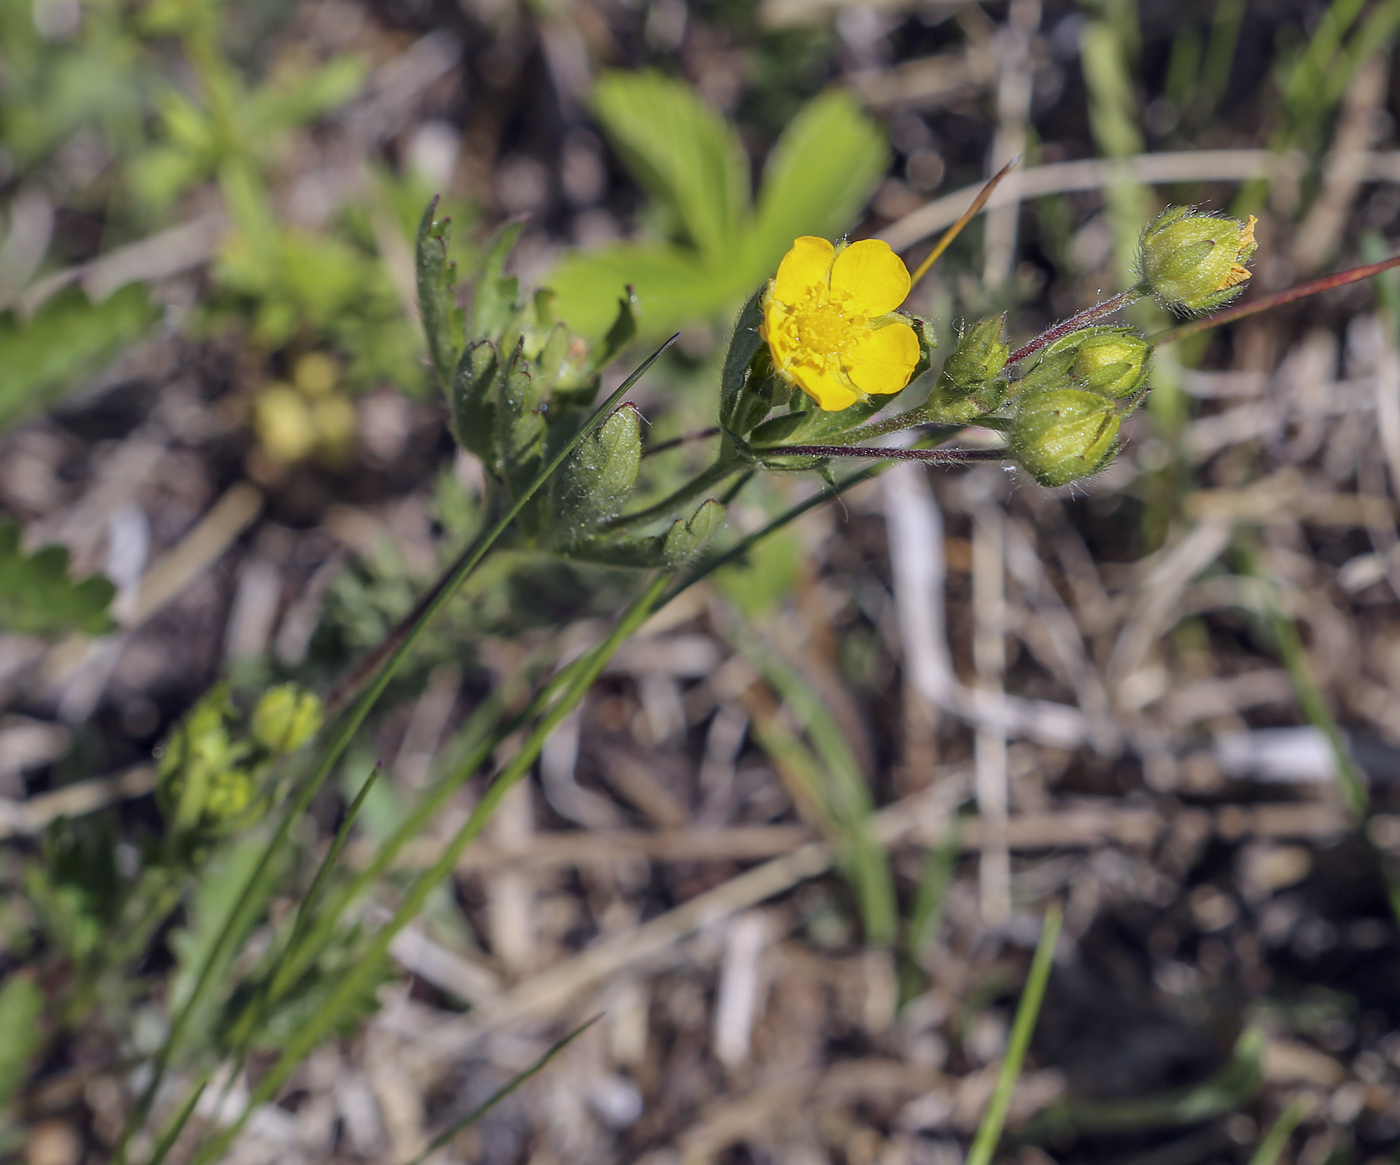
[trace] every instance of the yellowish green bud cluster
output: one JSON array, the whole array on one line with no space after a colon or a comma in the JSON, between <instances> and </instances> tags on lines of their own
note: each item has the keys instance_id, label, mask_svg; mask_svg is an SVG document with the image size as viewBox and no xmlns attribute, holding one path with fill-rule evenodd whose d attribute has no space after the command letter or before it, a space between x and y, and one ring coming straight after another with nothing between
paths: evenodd
<instances>
[{"instance_id":1,"label":"yellowish green bud cluster","mask_svg":"<svg viewBox=\"0 0 1400 1165\"><path fill-rule=\"evenodd\" d=\"M274 761L304 744L319 730L322 717L320 699L290 683L270 690L261 697L246 722L222 684L200 700L169 735L159 755L157 797L175 832L205 837L232 832L254 823L267 805L266 777Z\"/></svg>"},{"instance_id":2,"label":"yellowish green bud cluster","mask_svg":"<svg viewBox=\"0 0 1400 1165\"><path fill-rule=\"evenodd\" d=\"M295 751L310 740L320 728L322 718L321 703L315 694L289 683L269 689L256 703L250 721L250 731L255 741L273 754L280 755Z\"/></svg>"},{"instance_id":3,"label":"yellowish green bud cluster","mask_svg":"<svg viewBox=\"0 0 1400 1165\"><path fill-rule=\"evenodd\" d=\"M1234 219L1197 213L1187 206L1167 208L1143 233L1139 261L1143 291L1156 297L1162 305L1182 315L1198 314L1216 309L1237 295L1250 276L1247 265L1257 246L1254 236L1255 216L1242 223Z\"/></svg>"},{"instance_id":4,"label":"yellowish green bud cluster","mask_svg":"<svg viewBox=\"0 0 1400 1165\"><path fill-rule=\"evenodd\" d=\"M1098 326L1077 330L1047 346L1037 363L1018 384L1017 409L1009 441L1019 463L1042 485L1056 487L1092 474L1104 467L1115 453L1123 416L1132 411L1141 395L1150 369L1151 347L1129 328Z\"/></svg>"}]
</instances>

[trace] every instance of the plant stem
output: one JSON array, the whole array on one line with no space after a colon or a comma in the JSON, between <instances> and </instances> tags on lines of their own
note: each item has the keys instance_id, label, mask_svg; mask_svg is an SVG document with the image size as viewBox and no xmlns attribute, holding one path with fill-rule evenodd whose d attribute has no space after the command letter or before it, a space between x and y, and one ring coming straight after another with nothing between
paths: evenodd
<instances>
[{"instance_id":1,"label":"plant stem","mask_svg":"<svg viewBox=\"0 0 1400 1165\"><path fill-rule=\"evenodd\" d=\"M641 456L646 457L665 452L683 445L711 438L722 433L723 429L719 425L705 429L692 431L648 447Z\"/></svg>"},{"instance_id":2,"label":"plant stem","mask_svg":"<svg viewBox=\"0 0 1400 1165\"><path fill-rule=\"evenodd\" d=\"M862 458L866 459L914 461L944 465L1005 460L1005 449L958 449L848 446L842 445L791 445L763 451L766 456L800 456Z\"/></svg>"},{"instance_id":3,"label":"plant stem","mask_svg":"<svg viewBox=\"0 0 1400 1165\"><path fill-rule=\"evenodd\" d=\"M1387 259L1318 278L1279 292L1229 308L1214 315L1186 323L1148 337L1148 342L1155 345L1165 345L1222 325L1271 309L1280 305L1372 277L1382 272L1400 265L1400 253Z\"/></svg>"},{"instance_id":4,"label":"plant stem","mask_svg":"<svg viewBox=\"0 0 1400 1165\"><path fill-rule=\"evenodd\" d=\"M743 467L743 463L736 459L727 446L714 463L696 477L665 498L639 511L622 515L605 524L604 529L610 530L645 524L662 518L671 517L678 507L709 490L714 486Z\"/></svg>"},{"instance_id":5,"label":"plant stem","mask_svg":"<svg viewBox=\"0 0 1400 1165\"><path fill-rule=\"evenodd\" d=\"M1009 355L1008 366L1019 363L1059 339L1125 307L1143 297L1143 293L1137 286L1127 289L1065 320L1033 339Z\"/></svg>"}]
</instances>

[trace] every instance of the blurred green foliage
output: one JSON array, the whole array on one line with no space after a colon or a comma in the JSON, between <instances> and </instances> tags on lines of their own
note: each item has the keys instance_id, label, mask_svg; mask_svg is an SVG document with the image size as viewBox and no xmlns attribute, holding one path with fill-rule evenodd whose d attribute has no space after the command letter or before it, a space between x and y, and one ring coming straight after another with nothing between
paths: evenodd
<instances>
[{"instance_id":1,"label":"blurred green foliage","mask_svg":"<svg viewBox=\"0 0 1400 1165\"><path fill-rule=\"evenodd\" d=\"M69 553L65 547L52 544L25 555L21 547L21 530L16 522L0 522L0 631L39 636L51 636L73 631L94 635L102 634L114 626L108 612L116 588L105 576L93 574L75 582L68 577Z\"/></svg>"},{"instance_id":2,"label":"blurred green foliage","mask_svg":"<svg viewBox=\"0 0 1400 1165\"><path fill-rule=\"evenodd\" d=\"M773 270L796 236L807 234L835 237L846 230L886 169L889 155L882 133L845 92L831 91L813 100L796 115L769 157L756 204L752 201L749 156L735 129L690 87L654 72L604 73L595 87L594 108L603 129L649 198L645 221L654 241L618 243L591 253L569 254L548 278L559 315L583 336L599 336L611 320L611 305L629 285L635 289L644 335L661 336L690 321L724 318Z\"/></svg>"},{"instance_id":3,"label":"blurred green foliage","mask_svg":"<svg viewBox=\"0 0 1400 1165\"><path fill-rule=\"evenodd\" d=\"M142 287L131 284L101 302L93 304L79 288L66 289L49 300L27 321L12 311L0 312L0 430L53 403L82 377L98 369L151 327L159 314Z\"/></svg>"}]
</instances>

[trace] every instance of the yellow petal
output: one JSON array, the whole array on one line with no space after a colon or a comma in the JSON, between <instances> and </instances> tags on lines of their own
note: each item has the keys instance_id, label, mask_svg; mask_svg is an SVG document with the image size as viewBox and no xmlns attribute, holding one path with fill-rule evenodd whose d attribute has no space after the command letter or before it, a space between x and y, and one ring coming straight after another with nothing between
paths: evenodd
<instances>
[{"instance_id":1,"label":"yellow petal","mask_svg":"<svg viewBox=\"0 0 1400 1165\"><path fill-rule=\"evenodd\" d=\"M837 255L831 271L832 292L846 291L852 298L851 308L869 317L882 315L897 309L907 296L911 286L910 274L902 261L883 240L863 240L852 244Z\"/></svg>"},{"instance_id":2,"label":"yellow petal","mask_svg":"<svg viewBox=\"0 0 1400 1165\"><path fill-rule=\"evenodd\" d=\"M919 359L919 343L914 329L905 323L893 323L871 331L856 341L843 360L848 374L862 392L874 395L896 393L906 386Z\"/></svg>"},{"instance_id":3,"label":"yellow petal","mask_svg":"<svg viewBox=\"0 0 1400 1165\"><path fill-rule=\"evenodd\" d=\"M802 390L814 399L823 411L839 411L855 403L860 398L856 391L831 372L811 364L800 364L789 369L789 374Z\"/></svg>"},{"instance_id":4,"label":"yellow petal","mask_svg":"<svg viewBox=\"0 0 1400 1165\"><path fill-rule=\"evenodd\" d=\"M804 236L796 239L792 247L781 262L772 286L771 296L786 305L800 302L813 287L826 282L835 250L832 243L825 239L812 236Z\"/></svg>"}]
</instances>

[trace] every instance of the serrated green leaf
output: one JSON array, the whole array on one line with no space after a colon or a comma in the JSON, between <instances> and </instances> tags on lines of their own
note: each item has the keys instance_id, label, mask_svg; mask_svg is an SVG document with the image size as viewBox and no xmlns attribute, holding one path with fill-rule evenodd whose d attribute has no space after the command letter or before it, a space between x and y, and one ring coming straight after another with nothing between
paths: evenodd
<instances>
[{"instance_id":1,"label":"serrated green leaf","mask_svg":"<svg viewBox=\"0 0 1400 1165\"><path fill-rule=\"evenodd\" d=\"M7 427L25 416L52 403L84 377L114 357L118 351L147 330L159 315L142 287L131 284L100 303L92 304L81 290L72 287L52 297L27 323L11 312L0 313L0 428Z\"/></svg>"},{"instance_id":2,"label":"serrated green leaf","mask_svg":"<svg viewBox=\"0 0 1400 1165\"><path fill-rule=\"evenodd\" d=\"M849 93L832 89L807 104L790 125L769 156L758 201L758 208L747 250L761 271L772 272L797 236L812 235L834 238L846 232L887 169L890 155L880 128L863 112Z\"/></svg>"},{"instance_id":3,"label":"serrated green leaf","mask_svg":"<svg viewBox=\"0 0 1400 1165\"><path fill-rule=\"evenodd\" d=\"M687 243L711 253L732 246L749 215L750 191L748 160L742 142L720 114L687 85L649 70L637 72L609 72L600 77L594 91L594 106L604 130L647 191L674 219L676 241Z\"/></svg>"},{"instance_id":4,"label":"serrated green leaf","mask_svg":"<svg viewBox=\"0 0 1400 1165\"><path fill-rule=\"evenodd\" d=\"M417 233L415 263L418 303L429 356L439 384L445 388L452 385L464 342L463 312L455 306L455 266L447 258L449 219L436 220L434 216L438 203L436 196L424 211Z\"/></svg>"},{"instance_id":5,"label":"serrated green leaf","mask_svg":"<svg viewBox=\"0 0 1400 1165\"><path fill-rule=\"evenodd\" d=\"M43 998L32 978L27 975L11 975L0 989L0 1110L4 1109L28 1077L29 1061L39 1049L41 1042L39 1023L42 1014Z\"/></svg>"},{"instance_id":6,"label":"serrated green leaf","mask_svg":"<svg viewBox=\"0 0 1400 1165\"><path fill-rule=\"evenodd\" d=\"M505 263L524 225L523 221L515 220L505 224L496 232L486 250L473 291L470 318L470 333L473 340L488 339L499 344L521 311L519 280L504 273Z\"/></svg>"},{"instance_id":7,"label":"serrated green leaf","mask_svg":"<svg viewBox=\"0 0 1400 1165\"><path fill-rule=\"evenodd\" d=\"M27 556L21 551L19 527L14 523L0 523L0 631L49 637L77 630L95 636L110 630L114 624L106 612L116 592L113 584L102 575L94 575L73 582L68 577L69 552L63 546L46 546Z\"/></svg>"}]
</instances>

